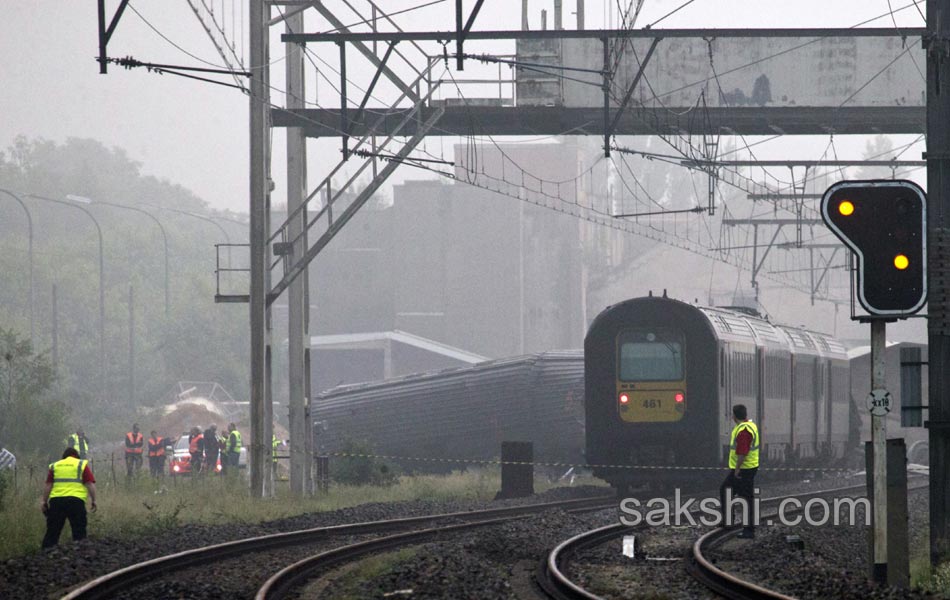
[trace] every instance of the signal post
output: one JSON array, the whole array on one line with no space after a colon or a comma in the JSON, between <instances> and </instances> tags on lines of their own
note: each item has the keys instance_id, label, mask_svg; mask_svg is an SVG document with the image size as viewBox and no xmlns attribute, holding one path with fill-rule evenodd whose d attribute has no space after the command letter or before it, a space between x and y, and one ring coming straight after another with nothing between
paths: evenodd
<instances>
[{"instance_id":1,"label":"signal post","mask_svg":"<svg viewBox=\"0 0 950 600\"><path fill-rule=\"evenodd\" d=\"M886 323L911 316L922 308L927 298L927 201L923 190L913 182L900 180L872 180L868 181L841 181L829 187L822 197L821 210L824 223L852 252L857 260L855 292L861 306L868 314L855 317L852 303L852 319L871 323L871 392L866 400L871 419L871 457L868 474L873 505L873 538L871 546L871 579L880 584L906 583L906 547L898 549L896 541L906 543L906 519L892 519L892 526L905 528L888 544L888 497L886 417L891 408L891 397L886 388L885 369Z\"/></svg>"}]
</instances>

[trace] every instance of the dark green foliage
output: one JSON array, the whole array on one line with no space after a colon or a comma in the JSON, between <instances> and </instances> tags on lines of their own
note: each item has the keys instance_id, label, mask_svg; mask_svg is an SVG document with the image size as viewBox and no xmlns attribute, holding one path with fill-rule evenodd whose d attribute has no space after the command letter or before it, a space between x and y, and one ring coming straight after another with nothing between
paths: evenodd
<instances>
[{"instance_id":1,"label":"dark green foliage","mask_svg":"<svg viewBox=\"0 0 950 600\"><path fill-rule=\"evenodd\" d=\"M0 328L0 444L19 456L36 454L42 456L61 452L67 432L67 408L54 393L55 375L47 355L34 353L28 341L21 338L12 331Z\"/></svg>"},{"instance_id":2,"label":"dark green foliage","mask_svg":"<svg viewBox=\"0 0 950 600\"><path fill-rule=\"evenodd\" d=\"M367 485L386 486L395 484L398 480L398 472L395 466L383 460L374 458L366 458L358 456L351 456L347 457L330 457L330 476L334 482L347 485ZM368 443L354 440L347 440L343 446L342 453L352 455L365 455L372 454L372 448Z\"/></svg>"},{"instance_id":3,"label":"dark green foliage","mask_svg":"<svg viewBox=\"0 0 950 600\"><path fill-rule=\"evenodd\" d=\"M58 357L53 398L67 405L72 415L68 429L83 426L97 448L119 439L140 407L160 404L177 381L217 381L239 400L247 397L246 306L214 304L215 244L227 241L215 224L153 207L160 206L228 219L235 216L211 210L208 204L177 184L142 174L142 166L119 148L109 148L94 140L71 138L62 143L21 137L0 156L0 187L21 194L32 215L34 238L34 347L51 360L53 347L52 287L57 286ZM16 331L21 339L29 338L30 328L27 222L23 209L10 197L0 192L0 271L4 274L0 292L0 327ZM93 199L84 206L101 224L104 251L105 349L104 386L99 380L99 283L98 238L93 222L77 209L28 198L25 193L62 199L71 194ZM156 216L167 231L170 269L170 312L165 314L163 237L155 222L137 212L98 203L107 202L140 208ZM130 389L129 288L134 288L135 389ZM220 222L233 243L246 242L246 227L238 223ZM241 292L242 278L234 273L233 290ZM235 248L235 267L245 255Z\"/></svg>"}]
</instances>

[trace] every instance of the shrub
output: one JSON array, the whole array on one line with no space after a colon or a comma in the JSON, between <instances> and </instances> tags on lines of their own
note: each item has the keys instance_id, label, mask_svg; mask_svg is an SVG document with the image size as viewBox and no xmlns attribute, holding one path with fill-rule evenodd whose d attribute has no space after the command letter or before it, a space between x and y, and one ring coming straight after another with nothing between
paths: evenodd
<instances>
[{"instance_id":1,"label":"shrub","mask_svg":"<svg viewBox=\"0 0 950 600\"><path fill-rule=\"evenodd\" d=\"M395 484L398 480L398 470L394 465L380 459L356 456L331 457L330 466L330 476L335 482L347 485L363 485L386 486ZM342 453L355 455L366 454L372 454L372 448L368 443L354 440L348 440L343 444Z\"/></svg>"}]
</instances>

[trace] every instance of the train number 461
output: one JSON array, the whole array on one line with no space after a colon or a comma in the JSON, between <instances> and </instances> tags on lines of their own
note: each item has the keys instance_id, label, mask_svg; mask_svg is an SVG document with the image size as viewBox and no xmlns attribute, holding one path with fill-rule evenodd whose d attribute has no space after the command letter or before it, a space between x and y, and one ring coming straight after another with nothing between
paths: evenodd
<instances>
[{"instance_id":1,"label":"train number 461","mask_svg":"<svg viewBox=\"0 0 950 600\"><path fill-rule=\"evenodd\" d=\"M645 399L643 402L643 408L661 408L661 401L658 399Z\"/></svg>"}]
</instances>

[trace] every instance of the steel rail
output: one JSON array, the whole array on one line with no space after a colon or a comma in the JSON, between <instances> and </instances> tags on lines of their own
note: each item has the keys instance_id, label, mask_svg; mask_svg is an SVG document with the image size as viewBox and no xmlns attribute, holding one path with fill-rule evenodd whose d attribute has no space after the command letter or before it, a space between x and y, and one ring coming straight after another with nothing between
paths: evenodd
<instances>
[{"instance_id":1,"label":"steel rail","mask_svg":"<svg viewBox=\"0 0 950 600\"><path fill-rule=\"evenodd\" d=\"M793 597L766 588L738 577L716 566L705 556L703 552L721 544L738 533L739 530L718 528L705 534L695 541L692 547L690 558L686 565L687 571L698 581L707 587L727 598L735 600L793 600Z\"/></svg>"},{"instance_id":2,"label":"steel rail","mask_svg":"<svg viewBox=\"0 0 950 600\"><path fill-rule=\"evenodd\" d=\"M554 508L570 510L592 510L613 506L614 497L599 497L575 499L472 511L466 511L320 527L248 538L188 550L140 562L89 580L62 596L61 600L87 600L112 598L120 591L133 587L141 582L177 569L199 566L252 552L258 552L310 543L334 536L373 533L447 520L474 519L479 522L491 519L508 519L532 514Z\"/></svg>"},{"instance_id":3,"label":"steel rail","mask_svg":"<svg viewBox=\"0 0 950 600\"><path fill-rule=\"evenodd\" d=\"M255 596L255 600L281 600L287 597L306 580L311 579L319 572L325 572L336 566L359 559L367 555L411 544L416 544L435 539L444 534L501 524L533 514L536 510L529 513L482 519L460 524L452 524L431 528L406 532L375 539L354 543L316 554L289 565L272 576L261 586ZM598 497L598 502L591 502L588 506L568 508L567 512L575 513L596 511L615 506L615 497L608 502Z\"/></svg>"},{"instance_id":4,"label":"steel rail","mask_svg":"<svg viewBox=\"0 0 950 600\"><path fill-rule=\"evenodd\" d=\"M581 533L562 542L553 549L542 563L538 577L539 586L548 596L557 600L593 600L601 598L575 583L564 573L565 567L571 556L586 548L594 547L625 533L630 533L644 529L644 524L633 526L617 523ZM728 597L739 599L758 598L788 598L714 568L707 559L703 558L696 569L702 570L707 564L729 578L727 582L719 587L709 586L714 590ZM726 529L718 528L706 534L694 543L687 568L695 578L705 577L708 573L700 573L699 577L693 573L696 548L708 547L711 540L723 539L738 533L738 529ZM759 504L780 502L789 498L810 498L833 494L866 489L866 484L813 491L803 494L797 493L761 499ZM740 587L750 594L756 594L755 589L759 589L771 595L741 595ZM717 574L708 574L708 578L718 578ZM699 514L700 510L692 510L692 516ZM792 514L799 511L788 510L785 514ZM727 587L735 588L735 592L730 592ZM700 580L705 584L706 578ZM703 546L699 545L702 540Z\"/></svg>"}]
</instances>

